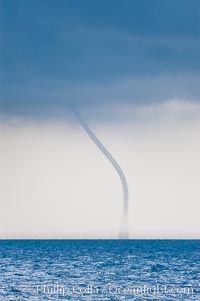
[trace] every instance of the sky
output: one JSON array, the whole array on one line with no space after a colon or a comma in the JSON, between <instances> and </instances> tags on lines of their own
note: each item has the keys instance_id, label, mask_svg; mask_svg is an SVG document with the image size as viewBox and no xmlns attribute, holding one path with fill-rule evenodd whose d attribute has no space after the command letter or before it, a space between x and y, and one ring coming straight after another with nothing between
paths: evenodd
<instances>
[{"instance_id":1,"label":"sky","mask_svg":"<svg viewBox=\"0 0 200 301\"><path fill-rule=\"evenodd\" d=\"M0 237L22 237L97 238L116 238L121 218L122 204L122 196L121 185L116 173L85 133L71 111L72 106L78 107L93 130L117 160L125 172L129 186L130 194L129 225L131 238L197 238L200 232L200 225L198 219L200 193L198 188L200 175L199 143L200 114L200 2L196 0L151 1L145 0L84 0L66 1L42 0L27 1L1 0L2 21L0 31L1 57L0 85L1 89L0 110L0 159L1 165L0 176L2 187L0 191L1 217Z\"/></svg>"}]
</instances>

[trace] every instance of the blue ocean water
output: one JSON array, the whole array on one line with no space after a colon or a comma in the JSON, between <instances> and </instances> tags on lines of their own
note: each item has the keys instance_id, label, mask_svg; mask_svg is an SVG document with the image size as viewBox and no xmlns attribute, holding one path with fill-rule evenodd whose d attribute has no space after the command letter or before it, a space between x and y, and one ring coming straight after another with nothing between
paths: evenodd
<instances>
[{"instance_id":1,"label":"blue ocean water","mask_svg":"<svg viewBox=\"0 0 200 301\"><path fill-rule=\"evenodd\" d=\"M4 301L29 300L91 300L196 300L200 300L200 240L78 240L0 240L0 300Z\"/></svg>"}]
</instances>

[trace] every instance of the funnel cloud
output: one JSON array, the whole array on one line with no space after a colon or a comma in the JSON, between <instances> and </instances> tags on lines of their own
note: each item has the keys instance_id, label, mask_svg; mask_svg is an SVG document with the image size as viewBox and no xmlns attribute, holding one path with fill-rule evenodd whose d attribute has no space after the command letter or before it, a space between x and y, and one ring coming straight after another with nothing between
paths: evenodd
<instances>
[{"instance_id":1,"label":"funnel cloud","mask_svg":"<svg viewBox=\"0 0 200 301\"><path fill-rule=\"evenodd\" d=\"M118 162L117 162L111 154L105 147L90 128L89 126L81 114L79 110L75 109L71 109L74 115L88 135L112 165L118 174L120 178L122 184L123 192L123 218L120 226L119 237L121 239L129 239L128 222L128 202L129 198L128 187L127 181L124 173Z\"/></svg>"}]
</instances>

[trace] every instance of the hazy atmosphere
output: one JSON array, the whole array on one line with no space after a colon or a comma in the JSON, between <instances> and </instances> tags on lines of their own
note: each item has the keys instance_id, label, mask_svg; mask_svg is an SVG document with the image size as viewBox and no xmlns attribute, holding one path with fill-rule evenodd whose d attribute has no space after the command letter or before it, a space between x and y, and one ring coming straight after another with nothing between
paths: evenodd
<instances>
[{"instance_id":1,"label":"hazy atmosphere","mask_svg":"<svg viewBox=\"0 0 200 301\"><path fill-rule=\"evenodd\" d=\"M49 237L76 238L85 237L90 238L117 237L121 217L122 203L122 194L120 182L114 170L76 122L56 121L37 122L23 119L18 120L10 119L1 124L0 132L1 164L0 176L2 185L1 190L1 237ZM141 238L156 237L184 237L197 238L200 230L199 219L199 196L200 161L199 157L200 149L199 133L200 127L200 105L193 103L182 102L174 100L159 106L144 107L139 109L132 107L127 108L129 118L121 122L91 122L92 127L107 147L118 160L123 168L128 180L130 195L129 225L131 237ZM125 108L123 114L127 115Z\"/></svg>"}]
</instances>

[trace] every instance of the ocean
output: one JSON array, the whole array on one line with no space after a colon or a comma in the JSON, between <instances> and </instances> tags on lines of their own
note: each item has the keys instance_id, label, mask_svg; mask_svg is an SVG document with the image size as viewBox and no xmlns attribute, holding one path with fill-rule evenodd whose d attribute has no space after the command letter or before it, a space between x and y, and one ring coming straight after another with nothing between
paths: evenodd
<instances>
[{"instance_id":1,"label":"ocean","mask_svg":"<svg viewBox=\"0 0 200 301\"><path fill-rule=\"evenodd\" d=\"M0 300L5 301L28 300L32 301L37 300L91 300L153 300L200 300L200 240L0 240Z\"/></svg>"}]
</instances>

